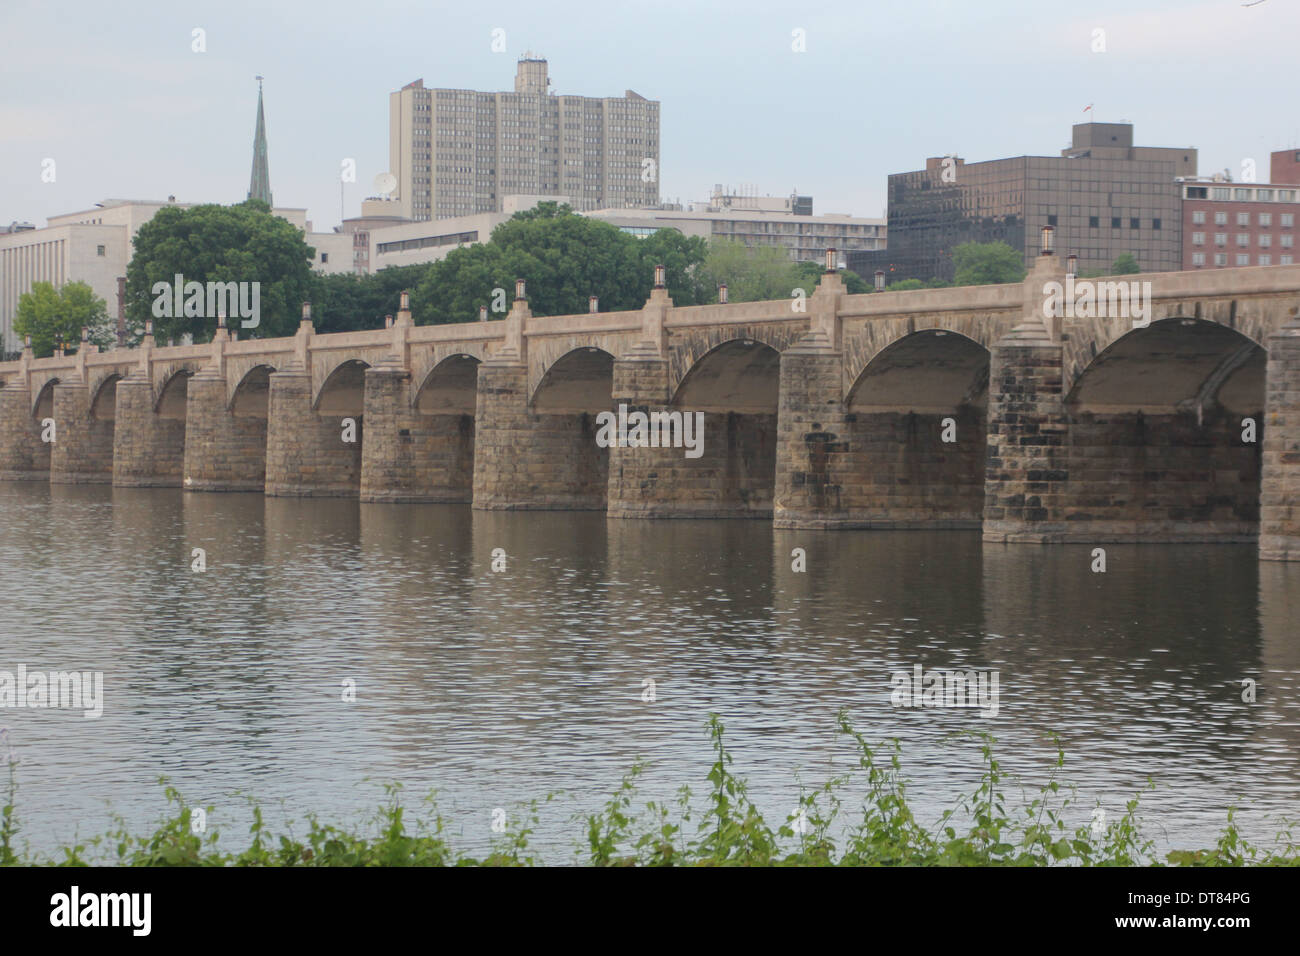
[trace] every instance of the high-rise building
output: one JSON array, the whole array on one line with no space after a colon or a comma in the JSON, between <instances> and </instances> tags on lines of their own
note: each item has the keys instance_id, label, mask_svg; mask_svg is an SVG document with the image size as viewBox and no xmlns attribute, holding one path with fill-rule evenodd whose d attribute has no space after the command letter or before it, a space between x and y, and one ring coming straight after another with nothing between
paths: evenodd
<instances>
[{"instance_id":1,"label":"high-rise building","mask_svg":"<svg viewBox=\"0 0 1300 956\"><path fill-rule=\"evenodd\" d=\"M397 180L396 194L401 216L417 221L499 212L506 195L568 196L577 211L657 205L659 194L659 104L628 89L623 97L598 98L551 93L546 60L526 54L518 63L514 92L483 92L455 89L426 89L419 79L390 94L390 170Z\"/></svg>"},{"instance_id":2,"label":"high-rise building","mask_svg":"<svg viewBox=\"0 0 1300 956\"><path fill-rule=\"evenodd\" d=\"M956 156L928 158L925 169L888 176L888 247L886 251L850 254L847 266L868 279L878 269L885 271L889 282L910 278L953 279L952 249L962 242L1003 241L1023 254L1028 269L1037 253L1041 227L1053 225L1058 255L1076 254L1080 270L1108 269L1122 253L1132 253L1143 272L1181 269L1181 199L1175 186L1175 178L1196 176L1197 152L1194 148L1134 147L1132 124L1086 123L1073 126L1072 145L1056 157L1025 156L968 164Z\"/></svg>"}]
</instances>

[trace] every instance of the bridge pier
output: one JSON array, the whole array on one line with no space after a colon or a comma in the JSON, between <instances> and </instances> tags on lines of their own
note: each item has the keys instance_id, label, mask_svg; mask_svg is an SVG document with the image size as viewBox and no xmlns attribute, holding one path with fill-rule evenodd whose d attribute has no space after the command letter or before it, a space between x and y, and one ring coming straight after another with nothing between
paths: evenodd
<instances>
[{"instance_id":1,"label":"bridge pier","mask_svg":"<svg viewBox=\"0 0 1300 956\"><path fill-rule=\"evenodd\" d=\"M479 366L473 464L473 507L485 510L606 510L608 481L608 458L596 444L597 428L593 413L540 413L528 407L527 367L512 361L492 359Z\"/></svg>"},{"instance_id":2,"label":"bridge pier","mask_svg":"<svg viewBox=\"0 0 1300 956\"><path fill-rule=\"evenodd\" d=\"M21 385L9 384L0 389L0 480L10 481L33 480L49 481L51 444L41 441L41 420L32 414L29 390Z\"/></svg>"},{"instance_id":3,"label":"bridge pier","mask_svg":"<svg viewBox=\"0 0 1300 956\"><path fill-rule=\"evenodd\" d=\"M1052 341L1041 323L1025 322L991 347L985 471L983 536L986 541L1042 542L1066 539L1065 519L1069 473L1063 466L1062 451L1068 428L1062 393L1062 344Z\"/></svg>"},{"instance_id":4,"label":"bridge pier","mask_svg":"<svg viewBox=\"0 0 1300 956\"><path fill-rule=\"evenodd\" d=\"M775 529L820 529L844 526L849 516L844 488L857 480L852 473L846 409L842 399L842 352L804 342L782 353L780 367L774 517Z\"/></svg>"},{"instance_id":5,"label":"bridge pier","mask_svg":"<svg viewBox=\"0 0 1300 956\"><path fill-rule=\"evenodd\" d=\"M475 429L471 414L425 414L410 404L410 372L398 365L379 365L365 371L364 400L365 441L362 449L360 500L370 502L469 503L472 499Z\"/></svg>"},{"instance_id":6,"label":"bridge pier","mask_svg":"<svg viewBox=\"0 0 1300 956\"><path fill-rule=\"evenodd\" d=\"M50 482L58 484L111 484L113 475L113 456L115 395L102 394L110 390L115 391L115 381L105 384L94 409L88 387L81 381L60 381L53 389L53 416L56 427L56 437L51 450Z\"/></svg>"},{"instance_id":7,"label":"bridge pier","mask_svg":"<svg viewBox=\"0 0 1300 956\"><path fill-rule=\"evenodd\" d=\"M682 514L679 479L674 472L684 452L679 448L627 447L614 444L609 449L608 516L616 518L667 517ZM633 353L615 361L613 368L612 402L615 412L621 406L626 406L629 414L636 410L647 415L674 411L668 400L668 368L666 360L653 351L646 354Z\"/></svg>"},{"instance_id":8,"label":"bridge pier","mask_svg":"<svg viewBox=\"0 0 1300 956\"><path fill-rule=\"evenodd\" d=\"M1265 417L1262 450L1259 553L1262 560L1281 560L1300 561L1300 320L1294 319L1268 338Z\"/></svg>"},{"instance_id":9,"label":"bridge pier","mask_svg":"<svg viewBox=\"0 0 1300 956\"><path fill-rule=\"evenodd\" d=\"M185 453L186 422L182 419L164 417L160 410L155 410L153 387L146 373L137 373L121 380L116 385L115 420L113 433L112 484L119 487L180 487Z\"/></svg>"},{"instance_id":10,"label":"bridge pier","mask_svg":"<svg viewBox=\"0 0 1300 956\"><path fill-rule=\"evenodd\" d=\"M355 497L359 494L363 440L362 416L331 416L318 414L312 407L312 379L303 367L295 365L270 374L266 452L265 494L269 496L306 497ZM344 420L354 418L354 441L345 442Z\"/></svg>"},{"instance_id":11,"label":"bridge pier","mask_svg":"<svg viewBox=\"0 0 1300 956\"><path fill-rule=\"evenodd\" d=\"M197 372L187 384L183 473L182 487L190 491L262 492L265 488L267 432L266 409L261 407L261 414L237 415L227 400L227 379L210 368Z\"/></svg>"}]
</instances>

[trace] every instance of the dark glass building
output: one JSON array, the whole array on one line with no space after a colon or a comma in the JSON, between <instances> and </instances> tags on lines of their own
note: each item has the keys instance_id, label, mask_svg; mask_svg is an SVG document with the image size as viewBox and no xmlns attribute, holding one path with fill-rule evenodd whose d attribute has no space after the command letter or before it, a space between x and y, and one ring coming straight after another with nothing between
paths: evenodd
<instances>
[{"instance_id":1,"label":"dark glass building","mask_svg":"<svg viewBox=\"0 0 1300 956\"><path fill-rule=\"evenodd\" d=\"M926 169L890 175L888 186L888 245L885 250L849 253L846 266L871 282L876 269L885 271L888 283L905 279L953 279L952 249L960 243L1002 241L1024 254L1027 269L1038 252L1041 226L1054 225L1058 255L1077 254L1081 270L1108 269L1119 254L1132 252L1143 272L1181 269L1181 208L1175 178L1196 176L1197 150L1132 146L1132 125L1089 123L1073 126L1072 146L1059 157L1021 157L968 164L956 156L927 159Z\"/></svg>"}]
</instances>

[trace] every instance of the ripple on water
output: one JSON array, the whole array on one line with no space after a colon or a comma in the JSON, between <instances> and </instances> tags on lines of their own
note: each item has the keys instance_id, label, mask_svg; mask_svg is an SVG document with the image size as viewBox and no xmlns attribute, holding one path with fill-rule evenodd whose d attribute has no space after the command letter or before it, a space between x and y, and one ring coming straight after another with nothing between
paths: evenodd
<instances>
[{"instance_id":1,"label":"ripple on water","mask_svg":"<svg viewBox=\"0 0 1300 956\"><path fill-rule=\"evenodd\" d=\"M917 815L932 822L980 777L978 746L960 730L992 730L1003 766L1030 785L1044 781L1056 753L1045 734L1057 732L1066 751L1065 778L1115 812L1152 777L1159 789L1142 797L1152 835L1175 846L1210 843L1234 802L1249 836L1268 841L1300 784L1300 652L1286 607L1300 585L1300 568L1259 566L1251 546L1134 546L1126 575L1086 576L1071 549L984 546L977 532L800 532L815 562L806 575L790 572L784 536L763 522L606 522L602 515L482 514L460 506L381 506L123 489L0 484L0 665L103 670L108 705L101 721L56 711L0 711L19 751L24 836L40 850L108 828L110 807L138 825L162 812L161 774L193 801L218 806L211 821L242 837L248 793L288 817L352 818L375 804L383 782L402 781L413 796L436 789L454 838L469 850L487 847L491 809L565 793L543 809L536 837L550 859L566 860L576 834L571 814L599 807L637 756L647 760L643 798L669 799L683 782L702 792L712 756L702 727L710 710L722 714L735 763L764 811L782 820L806 786L852 767L852 754L833 729L843 706L869 741L898 736ZM892 708L890 674L913 666L998 669L1001 713ZM190 548L206 548L208 571L190 572ZM1240 701L1243 677L1260 681L1256 703ZM504 574L489 569L494 547L511 556ZM356 703L343 702L343 681L355 682Z\"/></svg>"}]
</instances>

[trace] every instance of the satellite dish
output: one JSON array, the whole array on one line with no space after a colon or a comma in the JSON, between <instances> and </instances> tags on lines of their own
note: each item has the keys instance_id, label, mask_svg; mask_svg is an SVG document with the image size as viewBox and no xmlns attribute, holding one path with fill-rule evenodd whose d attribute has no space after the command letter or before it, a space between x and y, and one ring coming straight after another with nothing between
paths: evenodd
<instances>
[{"instance_id":1,"label":"satellite dish","mask_svg":"<svg viewBox=\"0 0 1300 956\"><path fill-rule=\"evenodd\" d=\"M385 172L376 176L374 180L374 185L381 195L387 196L395 190L398 184L397 178L391 173Z\"/></svg>"}]
</instances>

